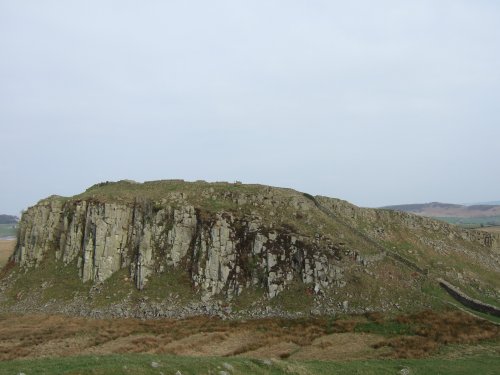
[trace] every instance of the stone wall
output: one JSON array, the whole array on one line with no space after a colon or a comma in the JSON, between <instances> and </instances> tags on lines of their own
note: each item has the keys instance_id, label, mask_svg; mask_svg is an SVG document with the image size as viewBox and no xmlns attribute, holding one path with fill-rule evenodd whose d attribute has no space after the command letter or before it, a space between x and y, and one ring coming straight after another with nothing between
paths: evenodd
<instances>
[{"instance_id":1,"label":"stone wall","mask_svg":"<svg viewBox=\"0 0 500 375\"><path fill-rule=\"evenodd\" d=\"M482 302L476 299L470 297L451 284L442 279L438 279L439 284L454 298L458 301L464 305L473 309L474 310L496 316L500 316L500 308Z\"/></svg>"}]
</instances>

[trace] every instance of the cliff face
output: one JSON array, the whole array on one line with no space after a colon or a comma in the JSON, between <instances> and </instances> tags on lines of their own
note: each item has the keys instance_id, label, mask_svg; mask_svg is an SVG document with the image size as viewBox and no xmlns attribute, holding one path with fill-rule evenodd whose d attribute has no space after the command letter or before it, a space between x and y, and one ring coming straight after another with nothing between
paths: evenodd
<instances>
[{"instance_id":1,"label":"cliff face","mask_svg":"<svg viewBox=\"0 0 500 375\"><path fill-rule=\"evenodd\" d=\"M258 215L236 216L232 213L223 211L210 213L198 210L180 195L174 199L167 199L157 202L138 200L131 204L106 203L89 200L71 200L65 201L55 198L44 201L28 209L21 219L18 245L14 256L15 262L26 268L35 267L46 257L51 256L65 264L76 264L82 281L103 282L120 269L127 268L138 289L143 289L151 274L166 272L169 267L186 269L189 273L193 286L206 298L223 292L228 295L239 294L246 286L264 286L270 297L276 296L291 280L300 280L306 283L313 283L316 291L342 281L342 270L335 265L341 254L341 247L330 239L310 238L281 228L277 230L263 223ZM304 197L301 204L311 205Z\"/></svg>"},{"instance_id":2,"label":"cliff face","mask_svg":"<svg viewBox=\"0 0 500 375\"><path fill-rule=\"evenodd\" d=\"M57 265L57 271L80 278L79 284L91 287L83 297L93 299L93 287L108 285L115 275L122 275L119 283L133 283L135 289L141 291L160 276L182 272L200 303L208 303L220 297L230 300L252 290L260 290L268 301L299 284L307 287L298 290L297 300L313 298L310 307L359 311L399 308L402 304L428 306L428 299L420 296L424 284L441 276L462 287L473 285L479 293L494 299L499 297L500 242L498 237L484 232L463 230L447 224L409 214L390 211L359 208L341 200L323 197L314 197L291 190L257 185L171 181L163 181L140 184L123 182L99 184L72 198L50 197L25 211L20 221L17 247L12 259L21 272L12 272L5 284L0 283L0 300L9 301L2 290L13 290L15 301L30 292L15 283L28 276L23 273L43 269L49 263ZM52 275L46 283L47 274L39 272L41 285L50 285L52 296L58 287L58 275ZM132 292L121 284L106 299L116 295L131 296ZM293 296L283 299L286 308L295 302ZM81 295L71 293L73 301L80 303ZM167 307L178 302L168 299L163 302ZM154 287L164 288L161 282Z\"/></svg>"}]
</instances>

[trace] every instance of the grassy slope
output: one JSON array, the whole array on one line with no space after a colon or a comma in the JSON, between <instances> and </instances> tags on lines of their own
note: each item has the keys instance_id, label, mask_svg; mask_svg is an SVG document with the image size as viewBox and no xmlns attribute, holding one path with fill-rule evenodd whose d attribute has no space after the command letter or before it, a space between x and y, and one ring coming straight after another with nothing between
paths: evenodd
<instances>
[{"instance_id":1,"label":"grassy slope","mask_svg":"<svg viewBox=\"0 0 500 375\"><path fill-rule=\"evenodd\" d=\"M353 361L349 362L341 361L330 362L318 361L276 361L268 362L239 358L199 358L176 356L167 356L135 354L125 355L95 356L87 356L50 359L12 361L0 362L0 369L1 373L54 374L159 374L174 374L178 371L184 375L193 374L216 374L223 370L231 374L368 374L395 374L406 368L413 374L470 374L475 373L485 375L496 375L500 364L500 358L496 356L480 356L469 358L455 359L386 360Z\"/></svg>"},{"instance_id":2,"label":"grassy slope","mask_svg":"<svg viewBox=\"0 0 500 375\"><path fill-rule=\"evenodd\" d=\"M322 204L332 204L341 218L352 226L373 238L385 248L398 254L424 269L429 269L429 275L423 278L420 293L411 297L423 304L425 300L434 308L439 308L444 304L452 303L456 307L464 308L461 304L454 300L443 290L439 286L435 279L440 277L448 280L471 297L496 306L500 306L500 281L492 250L475 243L466 241L460 238L460 234L455 234L452 240L447 234L456 231L456 227L439 224L430 219L418 217L412 215L385 210L363 209L335 199L327 198L321 198ZM478 313L474 313L492 321L498 321L495 317ZM406 221L418 223L407 225ZM412 289L408 288L409 294Z\"/></svg>"}]
</instances>

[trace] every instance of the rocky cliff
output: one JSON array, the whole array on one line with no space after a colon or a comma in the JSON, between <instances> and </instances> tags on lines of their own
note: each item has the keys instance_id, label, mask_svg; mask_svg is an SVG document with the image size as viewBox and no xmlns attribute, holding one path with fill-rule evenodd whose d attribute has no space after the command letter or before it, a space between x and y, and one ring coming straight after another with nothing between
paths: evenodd
<instances>
[{"instance_id":1,"label":"rocky cliff","mask_svg":"<svg viewBox=\"0 0 500 375\"><path fill-rule=\"evenodd\" d=\"M68 264L76 263L81 281L103 282L120 269L127 269L137 288L142 290L151 274L164 272L169 267L185 269L189 274L193 285L205 299L222 292L230 296L251 285L264 287L270 297L276 296L288 282L297 279L305 283L312 283L316 291L340 281L343 272L335 265L335 259L341 258L342 246L332 238L321 236L310 237L293 231L285 226L278 228L271 223L266 223L257 212L240 215L229 210L211 211L193 206L187 193L172 192L157 202L139 197L130 202L114 203L91 199L75 199L65 200L54 196L28 209L21 219L18 244L14 257L15 262L25 268L36 267L46 256L54 256L56 260ZM249 197L238 194L224 197L237 206L250 202L278 208L290 202L276 195ZM313 203L305 197L297 193L292 195L291 205L304 213L315 208Z\"/></svg>"},{"instance_id":2,"label":"rocky cliff","mask_svg":"<svg viewBox=\"0 0 500 375\"><path fill-rule=\"evenodd\" d=\"M23 215L20 222L17 247L12 259L19 274L45 267L49 261L72 272L89 288L105 284L116 275L125 273L123 280L132 282L137 290L147 289L148 283L159 275L181 271L185 275L195 296L202 303L219 298L230 300L249 291L259 290L267 300L299 285L307 286L304 293L313 295L316 305L348 308L350 297L361 310L375 303L359 289L383 288L387 270L393 270L400 292L411 287L417 292L424 281L411 276L414 271L409 265L414 264L417 269L434 266L427 261L441 261L439 254L460 254L494 275L499 269L499 239L484 232L464 231L445 224L408 214L379 210L361 209L343 201L322 197L314 197L291 190L255 185L198 182L190 183L175 180L150 182L142 184L125 181L99 184L72 198L50 197L29 208ZM450 272L450 279L477 278L479 286L494 296L498 286L489 278L485 279L448 264L442 272ZM405 253L398 245L412 242L411 251ZM3 289L14 288L14 276L10 275L11 283ZM389 297L401 301L401 295L385 294ZM401 259L386 257L392 253ZM425 256L431 250L434 257ZM373 281L364 280L365 275Z\"/></svg>"}]
</instances>

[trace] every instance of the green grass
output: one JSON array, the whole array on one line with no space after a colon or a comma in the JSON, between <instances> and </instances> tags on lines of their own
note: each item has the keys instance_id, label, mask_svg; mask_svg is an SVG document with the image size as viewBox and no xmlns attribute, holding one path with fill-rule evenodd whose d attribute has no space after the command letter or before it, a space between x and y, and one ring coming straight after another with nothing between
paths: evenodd
<instances>
[{"instance_id":1,"label":"green grass","mask_svg":"<svg viewBox=\"0 0 500 375\"><path fill-rule=\"evenodd\" d=\"M278 307L285 310L294 312L305 311L309 311L314 302L314 297L311 284L305 284L300 281L294 281L285 287L286 288L275 297L270 300L270 304L275 307Z\"/></svg>"},{"instance_id":2,"label":"green grass","mask_svg":"<svg viewBox=\"0 0 500 375\"><path fill-rule=\"evenodd\" d=\"M138 293L138 292L129 276L129 271L127 267L112 274L113 275L103 282L99 293L94 296L93 302L94 306L101 307L113 303L122 301L127 297L130 292L134 293Z\"/></svg>"},{"instance_id":3,"label":"green grass","mask_svg":"<svg viewBox=\"0 0 500 375\"><path fill-rule=\"evenodd\" d=\"M140 293L152 299L163 299L170 293L176 294L179 298L179 302L186 302L193 299L199 298L192 287L188 272L181 268L166 267L166 269L161 273L154 274L150 276L144 288Z\"/></svg>"},{"instance_id":4,"label":"green grass","mask_svg":"<svg viewBox=\"0 0 500 375\"><path fill-rule=\"evenodd\" d=\"M91 282L83 283L79 277L76 262L66 265L54 259L53 255L49 255L36 267L30 269L27 274L23 273L20 268L16 268L12 271L17 273L14 284L7 293L10 298L11 302L26 295L31 294L36 290L41 302L45 302L53 299L63 301L72 300L77 293L81 296L87 296L91 286ZM99 293L95 295L91 303L96 307L106 306L112 303L121 302L128 296L136 302L145 297L154 300L161 300L171 293L177 294L179 303L184 303L197 298L195 291L192 289L187 272L169 267L162 273L149 276L147 286L142 290L137 289L130 278L128 268L119 270L103 283Z\"/></svg>"},{"instance_id":5,"label":"green grass","mask_svg":"<svg viewBox=\"0 0 500 375\"><path fill-rule=\"evenodd\" d=\"M392 374L400 374L403 369L408 369L410 374L414 375L423 374L443 375L450 374L473 374L492 375L498 373L498 366L500 366L500 358L493 356L481 356L481 357L458 359L451 360L443 359L435 359L431 358L427 359L409 360L374 360L343 362L332 362L310 361L304 363L311 374L361 374L365 375Z\"/></svg>"},{"instance_id":6,"label":"green grass","mask_svg":"<svg viewBox=\"0 0 500 375\"><path fill-rule=\"evenodd\" d=\"M210 205L214 203L209 201L219 201L218 194L229 192L234 193L257 194L266 188L260 185L253 185L233 184L225 182L214 183L200 182L190 182L179 180L161 180L159 181L151 181L143 183L133 183L125 181L112 182L108 182L97 184L89 188L85 192L72 198L87 199L95 199L106 202L132 202L137 198L145 198L155 200L166 198L170 193L179 192L185 193L190 201L195 200L203 201ZM218 198L204 197L199 194L208 189L212 189L209 195Z\"/></svg>"},{"instance_id":7,"label":"green grass","mask_svg":"<svg viewBox=\"0 0 500 375\"><path fill-rule=\"evenodd\" d=\"M70 300L75 296L75 293L86 293L90 287L89 283L83 283L78 275L78 269L75 262L65 265L61 262L57 262L52 256L48 256L36 267L29 270L28 274L22 273L21 269L17 267L11 272L18 272L15 282L12 287L8 290L7 294L13 302L16 298L21 298L27 294L32 294L36 289L40 290L37 294L42 302L48 301L52 299L65 301Z\"/></svg>"},{"instance_id":8,"label":"green grass","mask_svg":"<svg viewBox=\"0 0 500 375\"><path fill-rule=\"evenodd\" d=\"M408 369L412 375L425 374L473 374L490 375L497 374L500 363L500 356L484 355L459 359L439 359L433 358L414 360L374 360L352 361L274 361L266 363L262 360L239 358L193 357L133 354L127 355L91 356L78 356L74 357L7 361L0 362L0 373L7 374L14 374L22 372L32 375L39 374L174 374L178 371L183 375L196 374L218 374L220 370L234 375L245 374L364 374L368 375L389 374L399 374L401 370ZM154 361L159 367L152 367ZM233 370L228 370L229 365Z\"/></svg>"},{"instance_id":9,"label":"green grass","mask_svg":"<svg viewBox=\"0 0 500 375\"><path fill-rule=\"evenodd\" d=\"M432 307L435 309L440 310L447 306L452 306L469 312L476 316L498 324L500 324L500 318L492 315L479 312L468 307L462 304L456 300L441 287L435 282L429 281L422 284L422 292L427 295L434 299L435 303Z\"/></svg>"},{"instance_id":10,"label":"green grass","mask_svg":"<svg viewBox=\"0 0 500 375\"><path fill-rule=\"evenodd\" d=\"M180 269L175 269L172 267L168 267L161 273L157 273L149 276L146 285L143 290L138 290L135 286L129 275L129 269L125 268L116 272L103 283L99 294L94 297L93 302L94 306L101 307L114 303L121 302L129 297L132 302L137 302L146 297L152 300L163 300L170 294L175 294L178 298L178 302L182 304L199 298L191 286L188 273Z\"/></svg>"},{"instance_id":11,"label":"green grass","mask_svg":"<svg viewBox=\"0 0 500 375\"><path fill-rule=\"evenodd\" d=\"M233 305L236 311L243 311L243 312L252 307L253 303L261 301L266 294L265 288L257 287L253 286L248 288L243 289L242 293L233 299Z\"/></svg>"},{"instance_id":12,"label":"green grass","mask_svg":"<svg viewBox=\"0 0 500 375\"><path fill-rule=\"evenodd\" d=\"M17 224L0 224L0 238L7 237L15 237L17 233Z\"/></svg>"},{"instance_id":13,"label":"green grass","mask_svg":"<svg viewBox=\"0 0 500 375\"><path fill-rule=\"evenodd\" d=\"M463 217L435 217L435 219L447 222L448 223L457 225L468 228L476 228L486 226L496 226L500 225L500 216L492 216L490 217L477 217L473 218Z\"/></svg>"}]
</instances>

